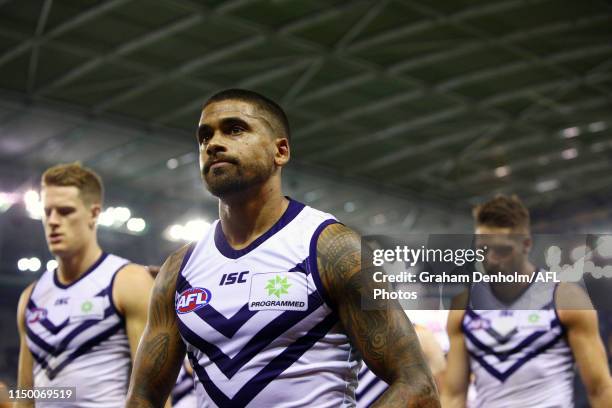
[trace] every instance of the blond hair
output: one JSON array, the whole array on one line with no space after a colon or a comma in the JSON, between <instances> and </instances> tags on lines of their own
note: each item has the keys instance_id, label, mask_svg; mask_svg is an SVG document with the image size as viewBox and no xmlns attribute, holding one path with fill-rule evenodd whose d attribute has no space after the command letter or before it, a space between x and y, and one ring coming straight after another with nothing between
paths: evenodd
<instances>
[{"instance_id":1,"label":"blond hair","mask_svg":"<svg viewBox=\"0 0 612 408\"><path fill-rule=\"evenodd\" d=\"M42 174L41 181L41 187L52 186L73 186L78 188L80 197L83 201L89 204L96 203L102 205L103 201L103 185L100 176L92 170L83 166L78 162L73 163L59 164L48 169Z\"/></svg>"}]
</instances>

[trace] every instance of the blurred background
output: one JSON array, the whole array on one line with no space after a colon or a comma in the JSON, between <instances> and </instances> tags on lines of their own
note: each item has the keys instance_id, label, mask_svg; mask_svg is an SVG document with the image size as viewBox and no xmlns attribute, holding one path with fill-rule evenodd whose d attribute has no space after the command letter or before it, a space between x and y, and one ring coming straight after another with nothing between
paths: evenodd
<instances>
[{"instance_id":1,"label":"blurred background","mask_svg":"<svg viewBox=\"0 0 612 408\"><path fill-rule=\"evenodd\" d=\"M105 249L144 264L159 264L174 249L195 236L217 217L217 202L199 181L195 131L203 101L220 88L242 87L260 91L285 107L293 129L292 160L284 175L286 195L332 214L364 234L471 232L471 206L498 193L518 194L531 210L534 233L612 233L612 4L603 0L383 0L379 1L293 0L107 0L0 0L0 331L0 379L13 383L18 351L14 316L19 292L42 272L50 260L40 223L39 176L46 167L62 162L79 161L101 173L106 187L106 210L100 220L100 241ZM561 252L561 264L573 261L572 251Z\"/></svg>"}]
</instances>

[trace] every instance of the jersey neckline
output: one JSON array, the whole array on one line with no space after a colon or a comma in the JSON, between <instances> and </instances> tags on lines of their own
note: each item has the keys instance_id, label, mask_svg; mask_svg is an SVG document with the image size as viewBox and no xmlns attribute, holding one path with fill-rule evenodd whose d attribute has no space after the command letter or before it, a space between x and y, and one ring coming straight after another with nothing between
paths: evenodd
<instances>
[{"instance_id":1,"label":"jersey neckline","mask_svg":"<svg viewBox=\"0 0 612 408\"><path fill-rule=\"evenodd\" d=\"M534 281L528 283L528 284L517 296L517 297L508 303L505 302L498 297L493 290L489 282L485 283L487 288L491 294L493 298L501 304L508 309L512 309L526 294L534 285ZM536 266L532 274L536 274L546 269ZM467 306L471 306L471 298Z\"/></svg>"},{"instance_id":2,"label":"jersey neckline","mask_svg":"<svg viewBox=\"0 0 612 408\"><path fill-rule=\"evenodd\" d=\"M105 260L109 253L102 252L100 256L83 274L74 281L70 283L66 284L62 284L59 280L58 275L58 267L53 272L53 281L56 286L62 289L66 289L74 285L80 281L86 276L92 272Z\"/></svg>"},{"instance_id":3,"label":"jersey neckline","mask_svg":"<svg viewBox=\"0 0 612 408\"><path fill-rule=\"evenodd\" d=\"M221 221L219 220L215 228L214 237L215 246L220 253L226 257L232 259L237 259L249 253L286 226L301 212L305 205L288 197L286 197L289 201L289 205L281 217L267 231L257 238L250 244L246 247L242 249L235 249L228 243L226 238L222 229Z\"/></svg>"}]
</instances>

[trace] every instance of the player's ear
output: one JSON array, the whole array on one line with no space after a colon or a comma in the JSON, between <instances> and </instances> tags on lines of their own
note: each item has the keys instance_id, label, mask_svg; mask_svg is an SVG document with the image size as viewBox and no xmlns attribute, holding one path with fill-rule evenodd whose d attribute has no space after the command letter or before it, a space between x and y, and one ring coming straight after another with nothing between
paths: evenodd
<instances>
[{"instance_id":1,"label":"player's ear","mask_svg":"<svg viewBox=\"0 0 612 408\"><path fill-rule=\"evenodd\" d=\"M530 253L531 250L533 245L533 241L531 237L532 236L527 235L529 236L524 237L523 242L523 252L526 254Z\"/></svg>"},{"instance_id":2,"label":"player's ear","mask_svg":"<svg viewBox=\"0 0 612 408\"><path fill-rule=\"evenodd\" d=\"M274 161L277 166L282 167L287 164L290 158L290 149L289 142L287 138L275 138L275 157Z\"/></svg>"},{"instance_id":3,"label":"player's ear","mask_svg":"<svg viewBox=\"0 0 612 408\"><path fill-rule=\"evenodd\" d=\"M90 228L94 228L97 223L98 219L99 216L102 211L101 209L101 205L98 203L92 203L90 207Z\"/></svg>"}]
</instances>

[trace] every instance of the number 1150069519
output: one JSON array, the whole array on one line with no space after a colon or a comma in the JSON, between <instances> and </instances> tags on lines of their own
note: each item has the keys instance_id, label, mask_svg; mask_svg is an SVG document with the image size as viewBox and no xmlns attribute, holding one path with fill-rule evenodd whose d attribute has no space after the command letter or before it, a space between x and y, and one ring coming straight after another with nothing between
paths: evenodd
<instances>
[{"instance_id":1,"label":"number 1150069519","mask_svg":"<svg viewBox=\"0 0 612 408\"><path fill-rule=\"evenodd\" d=\"M76 387L33 387L35 388L23 389L5 389L0 397L0 401L8 401L15 402L23 400L44 401L52 402L55 401L75 401L76 395Z\"/></svg>"}]
</instances>

